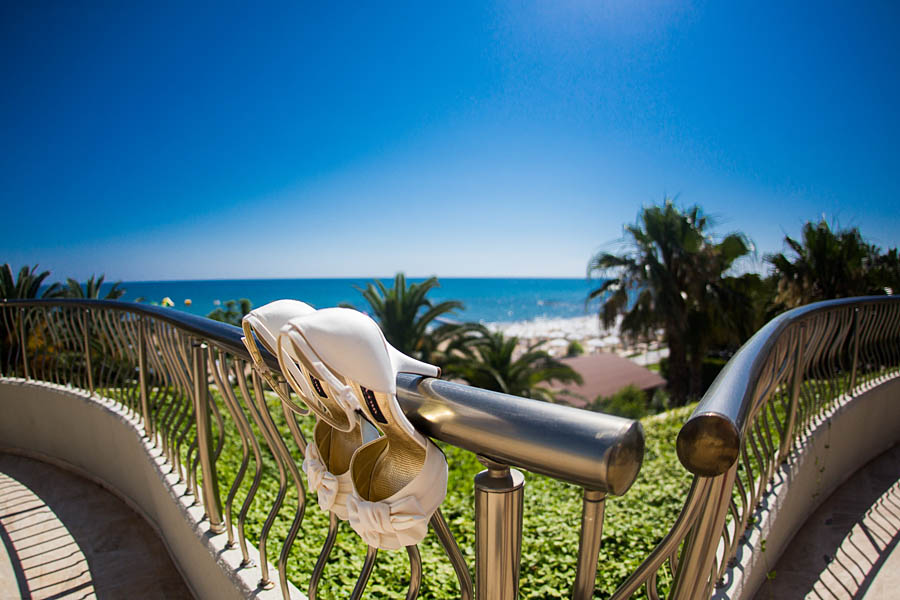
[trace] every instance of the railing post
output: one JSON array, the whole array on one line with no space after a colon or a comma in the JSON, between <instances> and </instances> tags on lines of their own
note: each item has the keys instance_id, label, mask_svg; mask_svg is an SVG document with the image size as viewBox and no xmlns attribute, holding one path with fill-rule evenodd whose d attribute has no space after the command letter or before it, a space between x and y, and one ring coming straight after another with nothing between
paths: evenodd
<instances>
[{"instance_id":1,"label":"railing post","mask_svg":"<svg viewBox=\"0 0 900 600\"><path fill-rule=\"evenodd\" d=\"M521 551L524 487L525 482L523 474L519 471L480 455L478 460L488 468L475 476L476 589L476 599L481 600L511 600L517 598Z\"/></svg>"},{"instance_id":2,"label":"railing post","mask_svg":"<svg viewBox=\"0 0 900 600\"><path fill-rule=\"evenodd\" d=\"M860 333L860 311L859 307L854 307L853 324L854 335L853 344L853 353L851 371L848 391L847 392L849 396L856 387L856 381L858 366L858 360Z\"/></svg>"},{"instance_id":3,"label":"railing post","mask_svg":"<svg viewBox=\"0 0 900 600\"><path fill-rule=\"evenodd\" d=\"M192 371L194 387L194 404L196 419L197 440L202 476L202 493L205 511L210 523L210 530L216 534L223 533L225 528L222 517L222 506L219 491L216 468L213 459L213 453L211 432L207 376L206 345L195 340L192 344Z\"/></svg>"},{"instance_id":4,"label":"railing post","mask_svg":"<svg viewBox=\"0 0 900 600\"><path fill-rule=\"evenodd\" d=\"M805 323L800 323L797 339L797 346L794 357L794 367L792 375L790 404L789 408L789 412L779 451L778 462L784 462L792 445L793 438L793 434L796 424L799 400L800 389L804 373L802 368L803 356L803 349L805 342Z\"/></svg>"},{"instance_id":5,"label":"railing post","mask_svg":"<svg viewBox=\"0 0 900 600\"><path fill-rule=\"evenodd\" d=\"M148 439L152 440L154 436L153 426L151 420L149 406L147 375L147 324L144 317L140 315L138 325L138 352L139 374L139 389L145 433Z\"/></svg>"},{"instance_id":6,"label":"railing post","mask_svg":"<svg viewBox=\"0 0 900 600\"><path fill-rule=\"evenodd\" d=\"M91 317L90 309L85 309L82 313L83 320L84 340L85 364L88 389L91 396L93 396L94 392L91 351L90 346L90 339Z\"/></svg>"},{"instance_id":7,"label":"railing post","mask_svg":"<svg viewBox=\"0 0 900 600\"><path fill-rule=\"evenodd\" d=\"M577 568L574 587L572 596L573 600L586 600L592 597L596 583L597 565L601 542L606 493L598 491L584 489L582 519Z\"/></svg>"},{"instance_id":8,"label":"railing post","mask_svg":"<svg viewBox=\"0 0 900 600\"><path fill-rule=\"evenodd\" d=\"M25 323L25 307L20 307L19 311L20 315L19 324L19 331L21 352L23 365L24 377L26 380L30 379L30 372L27 359L26 348Z\"/></svg>"}]
</instances>

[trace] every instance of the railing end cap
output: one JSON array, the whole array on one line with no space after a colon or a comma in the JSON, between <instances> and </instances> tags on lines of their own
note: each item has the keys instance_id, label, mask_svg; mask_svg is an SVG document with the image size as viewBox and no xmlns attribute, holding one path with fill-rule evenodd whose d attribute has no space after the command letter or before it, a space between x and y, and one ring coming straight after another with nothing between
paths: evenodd
<instances>
[{"instance_id":1,"label":"railing end cap","mask_svg":"<svg viewBox=\"0 0 900 600\"><path fill-rule=\"evenodd\" d=\"M643 428L639 421L633 421L624 432L619 442L609 453L607 467L607 491L611 494L618 496L624 495L637 478L644 457L645 443Z\"/></svg>"},{"instance_id":2,"label":"railing end cap","mask_svg":"<svg viewBox=\"0 0 900 600\"><path fill-rule=\"evenodd\" d=\"M678 458L686 469L696 475L711 477L719 475L727 471L737 458L740 450L740 433L733 422L724 415L714 412L694 414L684 425L679 432L676 445Z\"/></svg>"}]
</instances>

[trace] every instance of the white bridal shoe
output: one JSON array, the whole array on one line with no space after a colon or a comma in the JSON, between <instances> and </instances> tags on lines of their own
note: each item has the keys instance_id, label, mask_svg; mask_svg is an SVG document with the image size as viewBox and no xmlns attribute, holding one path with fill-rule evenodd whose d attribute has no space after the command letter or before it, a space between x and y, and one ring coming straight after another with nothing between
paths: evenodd
<instances>
[{"instance_id":1,"label":"white bridal shoe","mask_svg":"<svg viewBox=\"0 0 900 600\"><path fill-rule=\"evenodd\" d=\"M278 343L279 360L286 354L306 367L310 377L306 384L319 377L346 413L360 408L385 435L358 448L350 460L349 471L353 492L347 499L348 518L351 525L370 546L391 550L416 544L426 536L429 520L446 495L448 469L445 457L431 441L415 430L401 410L396 397L396 376L399 371L429 376L439 376L439 368L404 355L388 344L377 324L369 317L353 309L329 308L289 320L283 328ZM320 397L325 390L313 389Z\"/></svg>"},{"instance_id":2,"label":"white bridal shoe","mask_svg":"<svg viewBox=\"0 0 900 600\"><path fill-rule=\"evenodd\" d=\"M287 381L302 400L318 417L312 440L307 445L302 466L307 475L309 488L317 494L319 506L324 510L334 512L339 519L347 520L347 499L352 491L349 473L349 463L353 454L361 445L378 438L377 430L356 415L340 412L341 422L333 422L331 415L336 413L336 405L330 407L326 404L328 398L315 392L323 388L317 379L308 377L294 361L284 361L279 350L280 330L290 318L316 313L310 305L294 300L279 300L253 310L243 319L244 341L257 369L288 407L301 414L308 412L299 408L277 384L273 375L263 361L252 335L254 331L261 342L277 358ZM298 384L298 380L304 382L306 386Z\"/></svg>"},{"instance_id":3,"label":"white bridal shoe","mask_svg":"<svg viewBox=\"0 0 900 600\"><path fill-rule=\"evenodd\" d=\"M242 320L242 327L244 334L242 341L250 355L254 366L259 374L289 407L300 414L308 414L308 410L298 406L285 394L269 368L264 361L255 341L254 333L264 347L272 354L276 355L277 338L281 327L291 318L316 312L314 308L303 302L295 300L284 299L272 302L250 311Z\"/></svg>"}]
</instances>

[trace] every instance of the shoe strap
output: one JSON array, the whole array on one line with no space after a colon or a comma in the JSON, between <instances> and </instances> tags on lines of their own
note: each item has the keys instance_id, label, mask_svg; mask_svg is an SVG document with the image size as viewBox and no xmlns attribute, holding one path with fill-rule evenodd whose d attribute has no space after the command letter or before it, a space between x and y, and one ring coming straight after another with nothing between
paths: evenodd
<instances>
[{"instance_id":1,"label":"shoe strap","mask_svg":"<svg viewBox=\"0 0 900 600\"><path fill-rule=\"evenodd\" d=\"M351 386L345 384L338 379L333 373L319 358L302 334L292 327L286 326L279 335L278 344L279 361L285 355L290 358L289 365L298 370L291 354L291 349L285 346L285 336L287 336L293 348L300 352L312 368L313 373L322 380L331 388L336 402L345 413L350 423L356 423L357 411L361 409L359 399ZM313 394L311 387L306 377L300 377L304 389Z\"/></svg>"},{"instance_id":2,"label":"shoe strap","mask_svg":"<svg viewBox=\"0 0 900 600\"><path fill-rule=\"evenodd\" d=\"M281 386L275 379L271 370L266 363L262 360L262 356L254 339L254 335L248 322L244 321L242 325L245 335L241 339L250 356L252 365L285 405L293 411L302 416L309 414L307 398L302 398L307 405L302 407L296 403L283 391Z\"/></svg>"}]
</instances>

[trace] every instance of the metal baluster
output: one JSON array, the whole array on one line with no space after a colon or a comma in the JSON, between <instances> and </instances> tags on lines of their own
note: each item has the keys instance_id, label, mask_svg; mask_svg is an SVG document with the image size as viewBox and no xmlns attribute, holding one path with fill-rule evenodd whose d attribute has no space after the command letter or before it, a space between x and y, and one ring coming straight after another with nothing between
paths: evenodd
<instances>
[{"instance_id":1,"label":"metal baluster","mask_svg":"<svg viewBox=\"0 0 900 600\"><path fill-rule=\"evenodd\" d=\"M460 585L460 600L472 600L474 593L472 579L466 562L439 508L431 518L430 523L451 562Z\"/></svg>"},{"instance_id":2,"label":"metal baluster","mask_svg":"<svg viewBox=\"0 0 900 600\"><path fill-rule=\"evenodd\" d=\"M194 390L194 402L200 460L203 479L202 483L204 507L210 523L210 530L216 534L222 533L224 529L216 468L213 458L212 441L210 435L210 420L206 364L205 355L207 348L206 344L195 342L192 347Z\"/></svg>"},{"instance_id":3,"label":"metal baluster","mask_svg":"<svg viewBox=\"0 0 900 600\"><path fill-rule=\"evenodd\" d=\"M175 462L178 468L179 479L185 482L190 492L196 496L200 496L199 491L191 487L192 481L189 467L190 449L185 450L184 463L181 456L181 448L196 419L196 409L191 372L191 359L184 360L185 342L181 339L178 330L173 329L173 349L176 372L182 380L184 392L182 398L183 409L178 416L178 421L174 424L173 433L175 437ZM193 445L194 441L189 446Z\"/></svg>"},{"instance_id":4,"label":"metal baluster","mask_svg":"<svg viewBox=\"0 0 900 600\"><path fill-rule=\"evenodd\" d=\"M418 595L422 579L422 563L420 553L416 545L406 546L410 562L410 580L406 600L414 600Z\"/></svg>"},{"instance_id":5,"label":"metal baluster","mask_svg":"<svg viewBox=\"0 0 900 600\"><path fill-rule=\"evenodd\" d=\"M262 472L262 463L261 450L257 439L244 415L239 402L235 395L235 405L238 410L238 420L242 423L254 456L255 466L254 478L242 504L238 519L238 533L244 555L241 566L248 566L252 563L246 550L244 536L244 529L247 514L261 482ZM248 364L244 361L234 360L233 371L242 395L248 406L252 407L253 402L249 394L244 371ZM254 409L250 408L251 416ZM265 556L261 555L265 561Z\"/></svg>"},{"instance_id":6,"label":"metal baluster","mask_svg":"<svg viewBox=\"0 0 900 600\"><path fill-rule=\"evenodd\" d=\"M281 386L282 410L290 432L302 455L305 458L307 443L305 437L300 429L297 419L297 415L304 415L309 413L308 409L305 414L298 412L296 408L296 403L290 402L286 402L283 398L290 398L292 391L286 382L282 382Z\"/></svg>"},{"instance_id":7,"label":"metal baluster","mask_svg":"<svg viewBox=\"0 0 900 600\"><path fill-rule=\"evenodd\" d=\"M287 488L286 471L279 454L275 448L275 442L251 394L245 391L246 385L245 382L241 387L251 411L251 415L269 447L279 473L279 491L263 525L259 538L259 546L261 577L258 586L267 590L274 587L274 583L269 577L267 544L268 534L279 512L285 496ZM263 395L263 389L256 369L252 370L253 395L258 397ZM266 403L263 396L261 399L257 398L256 402Z\"/></svg>"},{"instance_id":8,"label":"metal baluster","mask_svg":"<svg viewBox=\"0 0 900 600\"><path fill-rule=\"evenodd\" d=\"M797 335L797 348L794 354L794 370L791 381L791 403L787 426L781 439L781 447L778 452L778 461L783 462L787 460L787 456L794 442L794 429L797 425L797 407L800 401L800 383L803 378L803 343L805 339L806 329L806 323L800 323Z\"/></svg>"},{"instance_id":9,"label":"metal baluster","mask_svg":"<svg viewBox=\"0 0 900 600\"><path fill-rule=\"evenodd\" d=\"M228 379L228 372L225 353L214 349L208 353L209 369L213 376L216 385L219 389L226 407L231 414L238 432L242 447L242 456L240 465L225 501L225 526L228 537L226 548L234 547L233 520L233 501L246 473L249 463L249 442L241 421L237 413L241 409L235 405L236 401ZM248 562L249 556L247 550L242 528L240 528L238 534L243 560Z\"/></svg>"},{"instance_id":10,"label":"metal baluster","mask_svg":"<svg viewBox=\"0 0 900 600\"><path fill-rule=\"evenodd\" d=\"M183 390L180 386L180 382L168 345L170 326L164 323L160 322L157 329L156 342L158 346L158 350L154 352L157 362L162 366L161 373L165 373L165 391L162 397L166 400L160 409L161 413L158 422L158 427L162 429L162 443L163 451L174 472L179 459L175 455L175 428L176 418L183 405Z\"/></svg>"},{"instance_id":11,"label":"metal baluster","mask_svg":"<svg viewBox=\"0 0 900 600\"><path fill-rule=\"evenodd\" d=\"M154 436L154 430L150 412L148 388L147 375L147 337L146 326L144 318L140 317L138 321L138 357L139 379L139 393L144 425L145 433L148 439L152 440Z\"/></svg>"},{"instance_id":12,"label":"metal baluster","mask_svg":"<svg viewBox=\"0 0 900 600\"><path fill-rule=\"evenodd\" d=\"M612 600L624 600L631 597L641 586L651 573L655 573L660 568L664 562L668 561L674 576L680 566L677 553L679 547L682 541L688 534L704 507L708 497L713 478L694 476L684 507L672 527L663 539L635 571L619 587L612 596Z\"/></svg>"},{"instance_id":13,"label":"metal baluster","mask_svg":"<svg viewBox=\"0 0 900 600\"><path fill-rule=\"evenodd\" d=\"M19 329L21 353L23 365L24 378L27 380L31 379L29 366L27 358L25 328L25 308L20 308L19 313L20 311Z\"/></svg>"},{"instance_id":14,"label":"metal baluster","mask_svg":"<svg viewBox=\"0 0 900 600\"><path fill-rule=\"evenodd\" d=\"M12 349L15 344L10 344L5 356L0 356L0 376L8 377L15 372L12 366ZM0 299L0 317L2 315L3 331L8 337L13 328L10 325L9 314L10 310L6 305L4 300ZM6 346L6 338L0 341L0 351Z\"/></svg>"},{"instance_id":15,"label":"metal baluster","mask_svg":"<svg viewBox=\"0 0 900 600\"><path fill-rule=\"evenodd\" d=\"M308 593L309 600L316 600L319 582L322 576L328 559L335 543L338 531L339 523L339 519L333 512L329 512L329 524L328 533L310 578Z\"/></svg>"},{"instance_id":16,"label":"metal baluster","mask_svg":"<svg viewBox=\"0 0 900 600\"><path fill-rule=\"evenodd\" d=\"M44 366L42 379L62 386L65 382L60 373L60 362L59 355L62 350L62 343L59 333L56 328L55 316L55 311L51 308L44 308L41 312L44 318L45 331L50 340L45 340L42 348L43 352L43 360Z\"/></svg>"},{"instance_id":17,"label":"metal baluster","mask_svg":"<svg viewBox=\"0 0 900 600\"><path fill-rule=\"evenodd\" d=\"M860 327L859 308L857 307L853 309L853 346L852 355L851 372L848 389L848 394L852 394L852 393L856 386L856 381L858 364L860 333Z\"/></svg>"},{"instance_id":18,"label":"metal baluster","mask_svg":"<svg viewBox=\"0 0 900 600\"><path fill-rule=\"evenodd\" d=\"M689 600L695 597L698 589L706 589L709 584L710 574L714 561L721 529L730 500L736 470L736 463L725 473L713 478L711 490L699 514L698 518L686 540L670 598L674 600Z\"/></svg>"},{"instance_id":19,"label":"metal baluster","mask_svg":"<svg viewBox=\"0 0 900 600\"><path fill-rule=\"evenodd\" d=\"M360 600L370 577L377 557L378 549L372 546L368 546L363 568L358 579L350 598L353 600Z\"/></svg>"},{"instance_id":20,"label":"metal baluster","mask_svg":"<svg viewBox=\"0 0 900 600\"><path fill-rule=\"evenodd\" d=\"M305 512L306 500L304 487L296 464L280 434L272 418L266 401L261 378L258 371L254 371L254 384L257 390L257 396L258 408L264 427L268 428L273 452L278 462L283 464L292 477L298 497L298 506L293 520L283 544L278 560L279 581L282 589L282 593L285 600L290 600L287 576L287 557L299 531Z\"/></svg>"},{"instance_id":21,"label":"metal baluster","mask_svg":"<svg viewBox=\"0 0 900 600\"><path fill-rule=\"evenodd\" d=\"M67 333L67 350L74 354L81 354L81 346L79 333L83 330L80 311L65 309L62 314L63 327ZM69 362L67 378L73 386L83 390L88 390L85 367L83 369L81 361L70 360Z\"/></svg>"}]
</instances>

